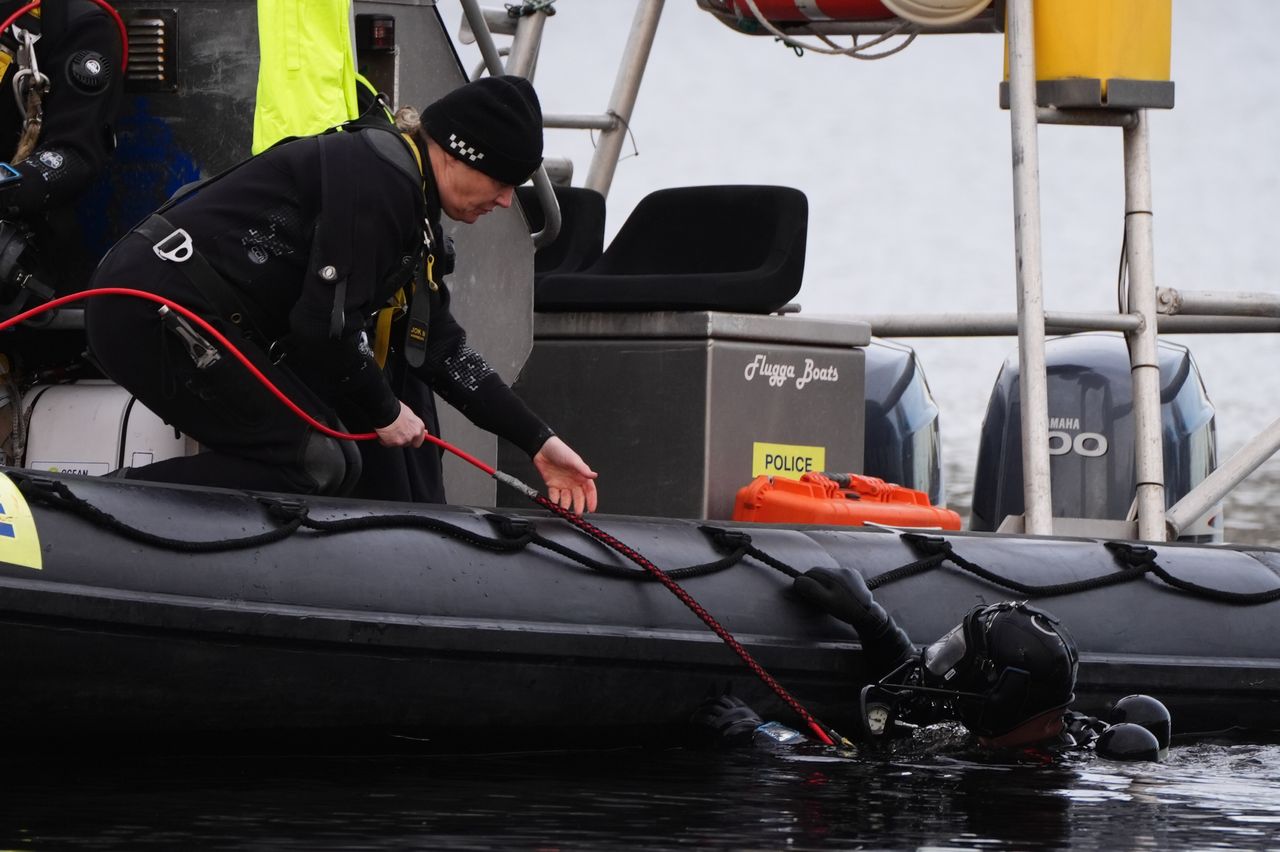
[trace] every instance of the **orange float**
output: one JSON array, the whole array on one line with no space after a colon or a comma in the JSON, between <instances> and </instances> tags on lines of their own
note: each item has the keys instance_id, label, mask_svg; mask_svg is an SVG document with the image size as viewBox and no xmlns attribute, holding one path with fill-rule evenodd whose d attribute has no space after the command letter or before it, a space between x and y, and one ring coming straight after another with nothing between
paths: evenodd
<instances>
[{"instance_id":1,"label":"orange float","mask_svg":"<svg viewBox=\"0 0 1280 852\"><path fill-rule=\"evenodd\" d=\"M733 520L752 522L859 526L872 523L895 527L932 528L961 530L961 517L953 510L932 506L926 493L886 482L879 478L854 474L830 474L806 473L798 480L781 477L759 476L736 493Z\"/></svg>"}]
</instances>

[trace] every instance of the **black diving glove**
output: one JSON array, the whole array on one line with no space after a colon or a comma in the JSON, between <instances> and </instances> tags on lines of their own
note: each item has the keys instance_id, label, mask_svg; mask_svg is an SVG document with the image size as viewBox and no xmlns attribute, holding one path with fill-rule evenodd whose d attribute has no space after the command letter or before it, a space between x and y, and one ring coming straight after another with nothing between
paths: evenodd
<instances>
[{"instance_id":1,"label":"black diving glove","mask_svg":"<svg viewBox=\"0 0 1280 852\"><path fill-rule=\"evenodd\" d=\"M830 569L817 567L796 578L793 583L793 590L798 596L822 609L832 616L853 626L859 636L873 675L878 679L897 668L915 655L916 651L909 637L874 599L861 573L845 567Z\"/></svg>"},{"instance_id":2,"label":"black diving glove","mask_svg":"<svg viewBox=\"0 0 1280 852\"><path fill-rule=\"evenodd\" d=\"M742 700L727 694L708 699L695 711L690 720L695 740L700 744L725 746L750 744L756 730L763 722L760 716Z\"/></svg>"}]
</instances>

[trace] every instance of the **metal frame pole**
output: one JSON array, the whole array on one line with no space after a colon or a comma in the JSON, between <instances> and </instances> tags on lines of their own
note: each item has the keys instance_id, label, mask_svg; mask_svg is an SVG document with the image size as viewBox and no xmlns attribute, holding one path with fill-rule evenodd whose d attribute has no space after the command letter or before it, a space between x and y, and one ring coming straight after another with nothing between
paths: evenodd
<instances>
[{"instance_id":1,"label":"metal frame pole","mask_svg":"<svg viewBox=\"0 0 1280 852\"><path fill-rule=\"evenodd\" d=\"M1138 537L1143 540L1164 541L1166 536L1160 379L1157 345L1157 303L1153 257L1153 223L1149 145L1149 121L1145 110L1139 110L1134 124L1124 129L1125 209L1126 258L1129 272L1128 302L1129 312L1142 318L1139 328L1126 334L1130 355L1135 421L1135 460Z\"/></svg>"},{"instance_id":2,"label":"metal frame pole","mask_svg":"<svg viewBox=\"0 0 1280 852\"><path fill-rule=\"evenodd\" d=\"M498 50L494 43L483 12L479 6L477 0L460 0L460 4L470 26L485 65L491 75L496 76L505 74L505 68Z\"/></svg>"},{"instance_id":3,"label":"metal frame pole","mask_svg":"<svg viewBox=\"0 0 1280 852\"><path fill-rule=\"evenodd\" d=\"M1276 420L1198 484L1165 513L1169 538L1175 538L1185 529L1211 510L1252 473L1280 449L1280 420Z\"/></svg>"},{"instance_id":4,"label":"metal frame pole","mask_svg":"<svg viewBox=\"0 0 1280 852\"><path fill-rule=\"evenodd\" d=\"M562 216L545 166L541 165L531 178L544 214L544 228L531 235L535 248L540 248L550 244L558 234L562 223ZM486 67L491 75L496 76L506 73L499 51L494 42L483 12L475 0L460 0L461 6L472 30ZM542 29L541 22L533 25L534 29L530 34L540 43ZM537 43L527 49L532 56L537 55ZM536 15L545 21L545 14Z\"/></svg>"},{"instance_id":5,"label":"metal frame pole","mask_svg":"<svg viewBox=\"0 0 1280 852\"><path fill-rule=\"evenodd\" d=\"M1161 287L1156 289L1157 306L1162 316L1189 315L1275 317L1280 317L1280 294L1272 292L1183 290Z\"/></svg>"},{"instance_id":6,"label":"metal frame pole","mask_svg":"<svg viewBox=\"0 0 1280 852\"><path fill-rule=\"evenodd\" d=\"M617 120L611 129L603 131L590 165L585 185L607 197L626 136L636 100L665 0L639 0L630 34L618 71L607 112Z\"/></svg>"},{"instance_id":7,"label":"metal frame pole","mask_svg":"<svg viewBox=\"0 0 1280 852\"><path fill-rule=\"evenodd\" d=\"M1016 273L1018 297L1021 422L1025 532L1034 535L1048 535L1053 533L1048 423L1041 243L1036 86L1032 0L1008 0L1009 83L1012 145Z\"/></svg>"},{"instance_id":8,"label":"metal frame pole","mask_svg":"<svg viewBox=\"0 0 1280 852\"><path fill-rule=\"evenodd\" d=\"M530 14L522 16L519 20L507 59L506 66L507 73L533 80L536 70L536 64L540 49L543 30L548 16L545 9L538 9Z\"/></svg>"}]
</instances>

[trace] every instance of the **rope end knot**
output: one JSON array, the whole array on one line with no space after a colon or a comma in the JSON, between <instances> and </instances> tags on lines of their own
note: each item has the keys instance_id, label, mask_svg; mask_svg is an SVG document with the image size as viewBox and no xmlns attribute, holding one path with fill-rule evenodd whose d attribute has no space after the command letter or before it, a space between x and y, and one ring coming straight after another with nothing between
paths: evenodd
<instances>
[{"instance_id":1,"label":"rope end knot","mask_svg":"<svg viewBox=\"0 0 1280 852\"><path fill-rule=\"evenodd\" d=\"M1114 558L1124 566L1134 568L1154 565L1157 557L1156 551L1146 545L1134 544L1122 541L1104 541L1104 547L1111 552Z\"/></svg>"},{"instance_id":2,"label":"rope end knot","mask_svg":"<svg viewBox=\"0 0 1280 852\"><path fill-rule=\"evenodd\" d=\"M918 553L924 556L935 556L943 554L950 554L952 550L951 542L941 536L910 532L905 532L900 535L901 540Z\"/></svg>"},{"instance_id":3,"label":"rope end knot","mask_svg":"<svg viewBox=\"0 0 1280 852\"><path fill-rule=\"evenodd\" d=\"M714 547L721 553L731 553L752 547L752 539L748 533L738 530L729 530L707 525L700 525L699 530L710 537Z\"/></svg>"},{"instance_id":4,"label":"rope end knot","mask_svg":"<svg viewBox=\"0 0 1280 852\"><path fill-rule=\"evenodd\" d=\"M492 513L484 515L485 519L489 522L502 537L517 541L526 542L532 539L535 531L533 522L527 518Z\"/></svg>"},{"instance_id":5,"label":"rope end knot","mask_svg":"<svg viewBox=\"0 0 1280 852\"><path fill-rule=\"evenodd\" d=\"M305 520L309 512L309 505L304 501L296 499L283 499L275 497L255 496L256 500L264 507L272 518L288 523Z\"/></svg>"}]
</instances>

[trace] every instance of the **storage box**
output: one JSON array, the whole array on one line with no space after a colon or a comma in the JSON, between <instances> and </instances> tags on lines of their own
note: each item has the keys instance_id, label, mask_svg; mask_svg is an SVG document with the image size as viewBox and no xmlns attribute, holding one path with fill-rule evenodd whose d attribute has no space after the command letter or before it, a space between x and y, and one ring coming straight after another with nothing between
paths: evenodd
<instances>
[{"instance_id":1,"label":"storage box","mask_svg":"<svg viewBox=\"0 0 1280 852\"><path fill-rule=\"evenodd\" d=\"M103 475L124 466L135 467L196 452L197 446L141 404L125 389L108 381L90 380L60 385L38 385L25 394L23 404L26 412L28 437L23 465L30 469L88 475Z\"/></svg>"},{"instance_id":2,"label":"storage box","mask_svg":"<svg viewBox=\"0 0 1280 852\"><path fill-rule=\"evenodd\" d=\"M737 489L757 475L798 476L807 471L863 469L865 347L871 336L866 323L778 316L695 312L542 314L535 316L535 346L515 389L599 474L600 512L721 520L731 518ZM540 488L543 484L525 455L504 442L499 454L501 468ZM521 496L499 493L503 505L525 505Z\"/></svg>"}]
</instances>

